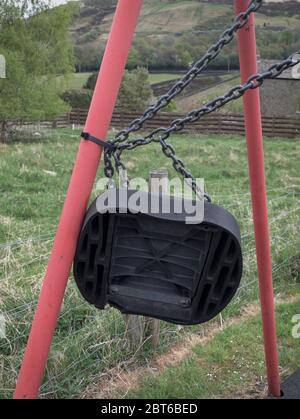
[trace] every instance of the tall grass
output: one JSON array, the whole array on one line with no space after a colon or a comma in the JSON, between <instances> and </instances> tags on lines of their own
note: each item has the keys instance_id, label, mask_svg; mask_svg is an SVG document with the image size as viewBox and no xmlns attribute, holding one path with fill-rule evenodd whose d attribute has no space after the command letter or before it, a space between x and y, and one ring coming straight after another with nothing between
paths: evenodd
<instances>
[{"instance_id":1,"label":"tall grass","mask_svg":"<svg viewBox=\"0 0 300 419\"><path fill-rule=\"evenodd\" d=\"M1 196L0 219L0 310L6 318L8 338L0 340L0 394L2 398L11 397L28 335L46 266L77 149L79 132L68 130L58 130L47 134L46 138L17 142L0 147L0 188ZM147 338L138 350L129 348L124 338L124 326L122 316L112 308L100 312L86 304L79 294L71 277L68 285L62 311L54 339L41 392L42 397L64 398L77 396L99 374L105 375L119 364L142 363L152 355L151 346ZM258 295L253 228L248 181L245 142L242 137L196 135L187 137L182 135L170 139L180 156L196 176L205 178L207 190L215 202L223 205L235 215L242 229L245 270L241 287L233 302L224 313L225 317L237 313L244 304L257 299ZM274 139L265 142L266 167L275 286L276 293L281 295L299 293L299 220L300 200L299 169L300 143L292 140ZM162 154L158 145L151 145L146 149L139 149L124 156L131 177L147 177L150 169L169 168L170 176L174 174L170 164ZM181 328L163 323L159 352L190 333L197 331L202 327ZM103 176L100 168L98 178Z\"/></svg>"}]
</instances>

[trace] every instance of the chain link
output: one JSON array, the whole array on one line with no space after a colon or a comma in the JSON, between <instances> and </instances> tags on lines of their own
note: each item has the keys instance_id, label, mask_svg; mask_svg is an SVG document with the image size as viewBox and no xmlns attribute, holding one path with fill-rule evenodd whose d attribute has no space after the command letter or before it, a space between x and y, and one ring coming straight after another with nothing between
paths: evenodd
<instances>
[{"instance_id":1,"label":"chain link","mask_svg":"<svg viewBox=\"0 0 300 419\"><path fill-rule=\"evenodd\" d=\"M225 46L229 44L234 38L235 33L246 25L249 20L251 13L258 11L262 4L263 0L252 0L249 5L248 9L244 12L239 14L235 19L231 27L230 27L224 31L217 42L210 47L205 55L195 63L191 69L187 72L183 78L173 85L173 86L165 95L161 96L155 104L150 106L143 114L141 117L136 119L130 123L128 127L119 132L116 136L114 140L110 140L114 145L127 142L131 133L139 131L147 121L155 117L158 112L165 107L177 96L203 71L208 67L209 63L217 57ZM113 153L107 150L104 157L104 171L106 176L111 179L114 174L114 169L111 161ZM149 137L149 141L140 139L136 140L130 140L130 145L126 148L129 150L141 145L145 145L153 141ZM115 160L117 167L124 167L118 158L119 152L125 148L121 145L115 153Z\"/></svg>"},{"instance_id":2,"label":"chain link","mask_svg":"<svg viewBox=\"0 0 300 419\"><path fill-rule=\"evenodd\" d=\"M158 112L165 107L187 87L197 76L207 68L210 63L219 55L223 48L233 40L236 32L244 27L248 22L251 14L259 10L262 6L263 0L252 0L249 5L248 9L244 12L237 15L232 26L224 31L217 42L211 46L203 57L197 61L189 71L185 74L183 78L173 85L171 89L165 94L159 98L157 102L146 110L140 118L138 118L131 122L129 126L118 133L112 143L118 143L126 141L131 133L140 130L146 121L153 119Z\"/></svg>"},{"instance_id":3,"label":"chain link","mask_svg":"<svg viewBox=\"0 0 300 419\"><path fill-rule=\"evenodd\" d=\"M299 64L300 60L293 56L269 68L266 72L254 75L249 78L245 84L236 86L223 96L218 97L201 107L190 112L183 118L176 119L166 128L162 127L154 130L142 138L129 138L130 134L141 129L146 121L154 118L158 111L164 107L188 85L220 52L224 46L231 42L236 32L240 29L245 26L249 19L251 13L257 11L261 6L262 0L251 1L248 9L244 12L237 16L233 25L223 33L219 41L210 48L205 56L197 62L189 72L178 82L172 87L168 93L160 98L155 105L150 106L141 117L134 120L128 127L117 134L114 140L109 141L114 145L114 149L106 149L104 156L104 166L105 175L111 179L114 174L112 162L113 157L117 169L127 170L121 160L121 156L124 150L132 150L140 146L144 146L153 142L160 143L164 155L172 160L172 164L175 170L187 180L189 180L192 188L195 193L199 195L199 191L194 177L186 168L182 160L177 157L174 149L166 141L172 133L182 131L189 124L196 122L204 116L216 111L230 102L240 98L249 90L255 89L261 86L266 79L272 79L277 77L287 69ZM210 197L206 194L203 194L208 201L211 201Z\"/></svg>"}]
</instances>

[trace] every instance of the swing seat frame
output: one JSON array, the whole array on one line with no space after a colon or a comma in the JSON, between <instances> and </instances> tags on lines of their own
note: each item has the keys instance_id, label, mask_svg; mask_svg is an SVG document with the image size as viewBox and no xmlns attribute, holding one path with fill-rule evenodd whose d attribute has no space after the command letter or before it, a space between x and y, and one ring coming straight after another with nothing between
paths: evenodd
<instances>
[{"instance_id":1,"label":"swing seat frame","mask_svg":"<svg viewBox=\"0 0 300 419\"><path fill-rule=\"evenodd\" d=\"M188 325L203 323L218 315L230 302L237 290L242 276L242 259L240 231L236 221L232 215L222 207L204 201L204 220L197 224L186 224L187 214L184 210L180 213L175 213L176 204L180 198L168 197L171 202L169 213L162 213L164 195L155 195L160 199L159 213L133 213L130 206L125 214L118 202L104 213L98 211L97 200L93 202L86 215L77 248L74 264L74 274L77 285L84 298L91 304L100 309L104 309L107 304L119 309L122 313L143 315L164 320L172 323ZM137 191L130 190L128 194L128 202ZM150 203L154 195L147 194Z\"/></svg>"}]
</instances>

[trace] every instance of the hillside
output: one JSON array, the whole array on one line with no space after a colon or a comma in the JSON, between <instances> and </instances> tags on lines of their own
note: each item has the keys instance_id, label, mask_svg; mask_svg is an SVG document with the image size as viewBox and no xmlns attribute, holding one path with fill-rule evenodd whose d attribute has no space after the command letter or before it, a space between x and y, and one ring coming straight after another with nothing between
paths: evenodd
<instances>
[{"instance_id":1,"label":"hillside","mask_svg":"<svg viewBox=\"0 0 300 419\"><path fill-rule=\"evenodd\" d=\"M193 52L185 48L186 44L196 44L197 54L203 52L208 43L213 41L219 31L233 19L233 0L219 0L145 0L139 22L135 44L136 51L131 56L134 60L133 67L146 62L150 68L156 69L150 54L157 56L158 50L173 49L182 54L178 61L174 66L174 56L167 57L164 63L160 62L160 57L156 58L158 62L158 69L174 67L179 68L184 68L195 59ZM71 30L72 36L76 45L76 52L79 69L89 71L97 67L99 60L99 47L103 51L112 21L116 0L82 0ZM264 58L278 58L286 53L287 47L300 47L300 6L299 1L283 1L267 1L256 17L260 52ZM139 54L140 61L135 56ZM282 34L288 32L289 36Z\"/></svg>"},{"instance_id":2,"label":"hillside","mask_svg":"<svg viewBox=\"0 0 300 419\"><path fill-rule=\"evenodd\" d=\"M199 30L201 29L206 30L218 29L221 24L219 18L223 19L228 19L233 12L233 0L201 0L144 0L140 22L137 29L137 33L145 33L148 35L161 35L164 33L174 33L178 34L186 31ZM80 42L85 40L86 36L91 30L99 33L100 39L106 38L109 30L116 2L116 0L82 0L80 3L80 11L74 23L72 30L76 40ZM264 24L289 28L300 28L300 0L294 1L272 1L266 1L261 12L257 14L257 23L259 26Z\"/></svg>"}]
</instances>

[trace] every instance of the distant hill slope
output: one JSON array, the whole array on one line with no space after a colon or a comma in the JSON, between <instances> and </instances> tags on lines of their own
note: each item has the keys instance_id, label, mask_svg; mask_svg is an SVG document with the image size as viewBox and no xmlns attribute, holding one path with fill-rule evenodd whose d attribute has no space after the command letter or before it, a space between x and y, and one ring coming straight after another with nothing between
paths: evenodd
<instances>
[{"instance_id":1,"label":"distant hill slope","mask_svg":"<svg viewBox=\"0 0 300 419\"><path fill-rule=\"evenodd\" d=\"M137 30L137 34L150 42L163 40L164 46L168 41L167 37L178 37L193 33L213 34L213 32L219 31L233 19L233 0L219 0L144 0L142 11ZM113 0L81 0L80 9L75 19L71 30L77 49L81 54L90 56L93 49L99 51L99 45L103 48L108 35L117 1ZM285 30L293 31L300 30L300 5L298 0L280 2L266 1L260 12L256 15L256 21L258 28L281 32ZM201 42L201 36L198 41Z\"/></svg>"},{"instance_id":2,"label":"distant hill slope","mask_svg":"<svg viewBox=\"0 0 300 419\"><path fill-rule=\"evenodd\" d=\"M167 33L181 33L185 31L198 30L202 28L207 30L220 28L224 20L228 21L233 12L233 0L206 0L201 1L197 0L144 0L140 22L137 29L137 33L145 33L149 35L156 35ZM85 35L91 31L98 31L101 39L105 38L108 34L114 11L116 2L115 0L82 0L80 3L80 12L74 23L72 30L76 40L80 41L85 39ZM275 27L277 26L289 28L300 28L300 0L295 1L272 1L266 1L260 13L257 14L257 24L260 25L266 23Z\"/></svg>"}]
</instances>

